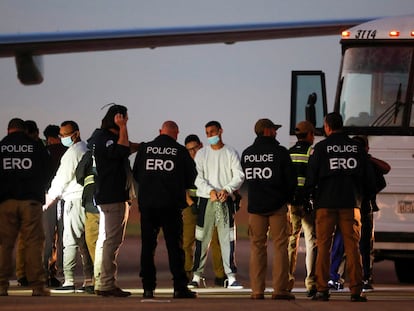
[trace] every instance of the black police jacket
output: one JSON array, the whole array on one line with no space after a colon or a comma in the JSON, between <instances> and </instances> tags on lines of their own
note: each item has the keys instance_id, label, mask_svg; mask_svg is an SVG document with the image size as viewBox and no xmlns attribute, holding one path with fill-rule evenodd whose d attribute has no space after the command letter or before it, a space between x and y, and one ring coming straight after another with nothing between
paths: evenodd
<instances>
[{"instance_id":1,"label":"black police jacket","mask_svg":"<svg viewBox=\"0 0 414 311\"><path fill-rule=\"evenodd\" d=\"M95 187L95 200L97 204L107 204L124 202L129 199L129 194L126 185L127 180L126 169L129 164L129 158L130 151L129 147L117 144L118 136L107 129L96 129L88 141L88 147L95 155L96 166Z\"/></svg>"},{"instance_id":2,"label":"black police jacket","mask_svg":"<svg viewBox=\"0 0 414 311\"><path fill-rule=\"evenodd\" d=\"M6 136L0 143L0 202L10 199L23 200L34 200L44 204L47 184L51 177L51 159L45 147L39 142L35 141L30 138L23 132L15 132Z\"/></svg>"},{"instance_id":3,"label":"black police jacket","mask_svg":"<svg viewBox=\"0 0 414 311\"><path fill-rule=\"evenodd\" d=\"M176 142L172 137L163 134L156 137L153 141L146 143L142 143L139 147L135 160L133 168L133 174L138 184L138 201L140 210L155 208L163 209L168 208L175 208L182 209L186 207L186 189L189 189L194 183L196 175L195 164L185 147Z\"/></svg>"},{"instance_id":4,"label":"black police jacket","mask_svg":"<svg viewBox=\"0 0 414 311\"><path fill-rule=\"evenodd\" d=\"M243 151L241 159L241 164L245 174L245 180L248 186L248 212L258 214L267 214L275 211L290 201L294 193L297 183L297 176L288 151L285 147L281 146L277 140L272 137L257 137L252 145Z\"/></svg>"},{"instance_id":5,"label":"black police jacket","mask_svg":"<svg viewBox=\"0 0 414 311\"><path fill-rule=\"evenodd\" d=\"M314 151L309 160L308 168L308 172L305 184L306 191L314 196L314 204L316 208L360 208L363 197L369 197L375 193L375 177L372 168L368 163L368 156L362 146L340 131L332 134L322 141L315 145Z\"/></svg>"}]
</instances>

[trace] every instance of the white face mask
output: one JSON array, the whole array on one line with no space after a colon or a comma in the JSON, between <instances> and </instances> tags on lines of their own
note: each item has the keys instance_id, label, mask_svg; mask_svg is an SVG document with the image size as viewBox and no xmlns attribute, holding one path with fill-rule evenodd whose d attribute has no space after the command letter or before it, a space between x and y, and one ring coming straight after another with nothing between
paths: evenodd
<instances>
[{"instance_id":1,"label":"white face mask","mask_svg":"<svg viewBox=\"0 0 414 311\"><path fill-rule=\"evenodd\" d=\"M216 145L220 140L219 136L217 135L209 137L208 136L208 140L209 144L214 145Z\"/></svg>"},{"instance_id":2,"label":"white face mask","mask_svg":"<svg viewBox=\"0 0 414 311\"><path fill-rule=\"evenodd\" d=\"M69 136L61 138L61 142L64 146L69 147L73 145L73 141L71 137L72 136Z\"/></svg>"}]
</instances>

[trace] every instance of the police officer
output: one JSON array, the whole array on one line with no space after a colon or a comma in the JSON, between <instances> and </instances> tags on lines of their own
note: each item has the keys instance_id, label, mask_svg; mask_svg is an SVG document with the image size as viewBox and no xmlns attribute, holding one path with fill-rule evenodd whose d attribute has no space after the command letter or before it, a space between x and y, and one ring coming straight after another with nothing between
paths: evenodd
<instances>
[{"instance_id":1,"label":"police officer","mask_svg":"<svg viewBox=\"0 0 414 311\"><path fill-rule=\"evenodd\" d=\"M289 255L289 290L293 289L295 281L295 275L300 235L301 231L303 230L305 240L306 254L305 262L306 270L305 286L307 290L308 297L312 297L316 293L315 274L316 252L315 215L314 211L306 207L310 205L305 205L304 186L306 178L308 161L312 150L312 145L314 141L314 127L312 123L308 121L300 121L295 128L295 134L297 138L297 142L289 150L290 155L297 174L297 186L295 192L294 198L289 206L290 214L290 218L292 226L292 233L289 239L288 253Z\"/></svg>"},{"instance_id":2,"label":"police officer","mask_svg":"<svg viewBox=\"0 0 414 311\"><path fill-rule=\"evenodd\" d=\"M42 206L45 202L46 186L51 176L50 158L46 150L43 146L26 135L24 121L18 118L13 118L8 125L8 134L0 143L0 235L1 239L0 248L0 296L8 296L9 276L13 274L12 255L17 236L20 234L23 242L24 258L30 259L25 263L25 273L33 296L49 296L50 292L45 287L45 273L42 260L43 256L44 234L43 230L39 230L42 226Z\"/></svg>"},{"instance_id":3,"label":"police officer","mask_svg":"<svg viewBox=\"0 0 414 311\"><path fill-rule=\"evenodd\" d=\"M138 184L139 193L138 202L141 215L141 238L142 242L141 257L141 268L140 275L142 279L144 292L143 298L153 298L153 293L156 287L156 270L154 262L155 249L157 245L157 236L162 228L168 252L170 268L174 282L174 298L195 298L197 294L187 288L188 279L184 267L184 252L182 248L183 236L183 230L182 209L186 207L186 192L194 183L196 175L195 164L185 147L176 142L179 131L177 124L173 121L165 121L159 131L160 135L150 142L141 144L138 150L133 169L133 174Z\"/></svg>"},{"instance_id":4,"label":"police officer","mask_svg":"<svg viewBox=\"0 0 414 311\"><path fill-rule=\"evenodd\" d=\"M362 288L362 270L359 246L361 227L361 219L360 208L362 196L375 192L375 179L368 163L368 156L363 147L342 132L343 122L341 115L337 113L329 113L324 119L324 130L327 138L315 145L313 153L309 160L308 173L305 184L307 191L313 195L316 209L316 234L318 248L316 266L316 272L317 292L312 299L325 301L329 300L329 291L328 282L330 274L330 251L332 244L332 237L337 225L343 236L345 251L347 255L347 269L350 281L351 301L362 302L367 300L365 296L361 296Z\"/></svg>"},{"instance_id":5,"label":"police officer","mask_svg":"<svg viewBox=\"0 0 414 311\"><path fill-rule=\"evenodd\" d=\"M251 299L264 299L265 282L266 278L267 252L267 239L269 230L272 236L274 249L272 280L273 293L271 298L287 300L295 299L295 296L288 291L288 278L289 264L287 248L291 228L289 220L287 202L292 198L296 185L296 174L287 149L280 145L276 138L276 131L281 125L275 125L270 119L259 119L255 125L255 132L257 136L253 144L242 153L241 163L245 174L248 190L249 233L251 244L250 267L250 278L252 291Z\"/></svg>"}]
</instances>

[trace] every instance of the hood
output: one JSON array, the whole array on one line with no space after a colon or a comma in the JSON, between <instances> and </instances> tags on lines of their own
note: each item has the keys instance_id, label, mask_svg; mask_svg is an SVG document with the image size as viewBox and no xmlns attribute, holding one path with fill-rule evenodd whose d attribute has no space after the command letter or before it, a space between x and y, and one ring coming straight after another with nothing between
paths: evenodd
<instances>
[{"instance_id":1,"label":"hood","mask_svg":"<svg viewBox=\"0 0 414 311\"><path fill-rule=\"evenodd\" d=\"M98 128L97 130L96 128L89 139L87 139L87 148L91 150L93 145L96 141L98 137L102 134L104 130Z\"/></svg>"}]
</instances>

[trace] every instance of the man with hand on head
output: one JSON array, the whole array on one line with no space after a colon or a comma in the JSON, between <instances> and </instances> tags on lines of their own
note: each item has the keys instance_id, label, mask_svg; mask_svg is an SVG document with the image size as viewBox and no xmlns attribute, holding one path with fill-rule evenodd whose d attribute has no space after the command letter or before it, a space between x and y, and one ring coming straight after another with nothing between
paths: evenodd
<instances>
[{"instance_id":1,"label":"man with hand on head","mask_svg":"<svg viewBox=\"0 0 414 311\"><path fill-rule=\"evenodd\" d=\"M94 177L95 189L94 198L100 212L99 221L99 232L95 247L95 293L102 296L123 297L131 296L131 292L122 290L117 283L117 259L120 246L123 242L129 213L129 208L126 203L130 198L129 176L132 174L129 162L129 156L131 152L131 145L128 138L128 131L127 126L128 118L127 107L120 105L112 104L102 120L100 128L95 130L88 142L88 147L92 152L95 161L96 173Z\"/></svg>"}]
</instances>

